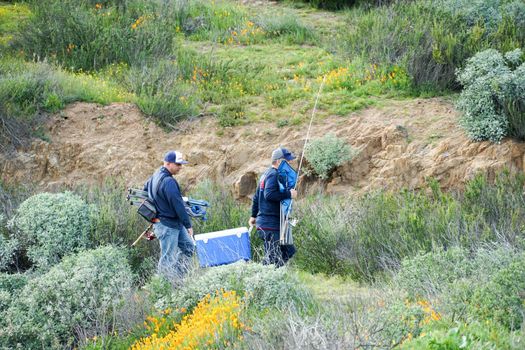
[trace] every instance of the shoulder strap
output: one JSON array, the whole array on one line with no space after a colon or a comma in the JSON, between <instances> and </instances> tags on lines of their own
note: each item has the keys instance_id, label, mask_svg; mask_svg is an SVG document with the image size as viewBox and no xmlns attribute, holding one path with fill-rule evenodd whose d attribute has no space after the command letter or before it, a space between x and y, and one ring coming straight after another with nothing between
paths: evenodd
<instances>
[{"instance_id":1,"label":"shoulder strap","mask_svg":"<svg viewBox=\"0 0 525 350\"><path fill-rule=\"evenodd\" d=\"M159 190L160 186L164 179L168 177L168 175L166 175L161 172L159 172L152 177L151 186L148 187L148 198L154 202Z\"/></svg>"},{"instance_id":2,"label":"shoulder strap","mask_svg":"<svg viewBox=\"0 0 525 350\"><path fill-rule=\"evenodd\" d=\"M258 196L258 205L260 209L261 207L261 200L264 196L265 183L266 179L268 176L272 171L272 170L276 170L272 167L269 167L261 177L257 191L259 191Z\"/></svg>"}]
</instances>

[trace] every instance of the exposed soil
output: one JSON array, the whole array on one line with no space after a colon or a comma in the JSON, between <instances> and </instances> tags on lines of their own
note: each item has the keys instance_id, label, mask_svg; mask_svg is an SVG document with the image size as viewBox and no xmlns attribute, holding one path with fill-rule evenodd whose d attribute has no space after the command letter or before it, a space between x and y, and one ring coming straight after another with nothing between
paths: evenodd
<instances>
[{"instance_id":1,"label":"exposed soil","mask_svg":"<svg viewBox=\"0 0 525 350\"><path fill-rule=\"evenodd\" d=\"M48 124L50 142L35 140L28 149L21 149L13 156L0 155L0 167L3 179L36 183L46 188L83 183L99 183L109 176L123 177L129 185L140 185L160 164L166 150L175 149L183 151L190 162L178 176L182 183L207 178L222 181L233 186L238 197L246 197L252 193L257 176L268 166L271 151L279 145L285 146L300 154L306 134L307 125L277 128L274 123L260 123L224 129L218 127L213 117L207 117L191 122L180 123L178 130L167 133L150 121L132 104L113 104L106 106L84 103L75 103L51 118ZM338 168L328 182L309 187L316 190L322 188L328 192L360 193L379 188L396 189L403 187L420 188L428 177L435 177L443 188L459 187L480 171L492 177L503 168L518 171L523 171L525 144L506 139L500 144L470 142L457 124L458 114L450 103L441 99L418 99L406 101L392 101L388 106L370 108L345 117L330 117L314 122L311 134L312 139L332 132L345 140L360 153L351 161Z\"/></svg>"}]
</instances>

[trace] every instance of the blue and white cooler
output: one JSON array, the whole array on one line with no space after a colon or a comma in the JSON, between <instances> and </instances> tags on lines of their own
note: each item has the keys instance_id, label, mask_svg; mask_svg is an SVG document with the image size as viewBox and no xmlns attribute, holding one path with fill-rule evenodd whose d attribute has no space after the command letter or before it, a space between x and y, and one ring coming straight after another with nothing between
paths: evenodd
<instances>
[{"instance_id":1,"label":"blue and white cooler","mask_svg":"<svg viewBox=\"0 0 525 350\"><path fill-rule=\"evenodd\" d=\"M250 242L248 229L244 227L225 230L194 235L200 267L207 267L228 264L241 260L251 260L251 255Z\"/></svg>"}]
</instances>

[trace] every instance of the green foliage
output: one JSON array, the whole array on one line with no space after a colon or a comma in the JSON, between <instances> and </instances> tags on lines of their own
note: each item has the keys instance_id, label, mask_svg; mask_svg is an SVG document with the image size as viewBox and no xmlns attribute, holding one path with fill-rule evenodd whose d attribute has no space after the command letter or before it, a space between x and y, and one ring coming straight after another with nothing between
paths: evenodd
<instances>
[{"instance_id":1,"label":"green foliage","mask_svg":"<svg viewBox=\"0 0 525 350\"><path fill-rule=\"evenodd\" d=\"M395 275L394 283L407 293L410 298L415 299L422 298L426 299L430 296L438 295L450 288L460 279L464 278L472 273L466 250L459 247L454 247L447 250L438 249L438 250L418 255L412 258L403 260L401 266L399 273Z\"/></svg>"},{"instance_id":2,"label":"green foliage","mask_svg":"<svg viewBox=\"0 0 525 350\"><path fill-rule=\"evenodd\" d=\"M97 246L110 244L120 246L131 246L138 236L146 227L144 220L136 212L136 207L130 206L124 195L127 191L128 187L123 179L113 178L107 178L103 183L97 186L85 186L74 189L91 206L90 217L90 241ZM155 271L158 249L156 244L147 244L141 243L128 250L128 260L134 273L138 277L138 284L143 284L151 275Z\"/></svg>"},{"instance_id":3,"label":"green foliage","mask_svg":"<svg viewBox=\"0 0 525 350\"><path fill-rule=\"evenodd\" d=\"M162 56L170 53L174 32L170 18L172 6L155 2L148 2L137 0L122 2L105 2L97 3L85 0L80 1L72 0L32 1L32 15L20 32L15 44L23 50L27 57L35 56L52 62L56 62L74 70L95 70L112 63L125 62L129 64L140 64L152 57Z\"/></svg>"},{"instance_id":4,"label":"green foliage","mask_svg":"<svg viewBox=\"0 0 525 350\"><path fill-rule=\"evenodd\" d=\"M23 202L17 210L17 214L12 221L17 228L15 237L27 251L27 256L37 267L48 268L60 261L63 256L76 252L89 245L90 216L90 208L79 196L69 192L55 194L49 193L43 193L32 196Z\"/></svg>"},{"instance_id":5,"label":"green foliage","mask_svg":"<svg viewBox=\"0 0 525 350\"><path fill-rule=\"evenodd\" d=\"M301 219L295 229L297 243L299 247L296 259L297 265L305 271L344 274L349 274L355 278L374 279L380 271L391 268L398 268L403 258L412 257L421 252L428 252L438 247L449 247L458 246L473 249L490 242L504 242L518 248L523 240L522 229L525 225L525 200L522 194L523 176L504 174L492 184L480 176L469 182L464 196L442 193L434 181L429 187L431 193L404 191L393 193L378 192L369 194L359 199L317 197L309 201L299 201L296 208ZM439 271L429 271L439 276Z\"/></svg>"},{"instance_id":6,"label":"green foliage","mask_svg":"<svg viewBox=\"0 0 525 350\"><path fill-rule=\"evenodd\" d=\"M337 10L346 8L361 3L368 3L375 4L376 2L383 3L383 1L379 0L293 0L293 2L303 2L315 7L320 8L332 10Z\"/></svg>"},{"instance_id":7,"label":"green foliage","mask_svg":"<svg viewBox=\"0 0 525 350\"><path fill-rule=\"evenodd\" d=\"M3 231L6 231L3 226L6 222L2 222L2 214L0 214L0 271L6 271L13 262L16 253L19 248L19 242L15 239L9 239Z\"/></svg>"},{"instance_id":8,"label":"green foliage","mask_svg":"<svg viewBox=\"0 0 525 350\"><path fill-rule=\"evenodd\" d=\"M413 85L418 92L433 91L443 91L460 88L455 79L455 69L462 67L467 59L479 51L490 48L506 51L525 45L525 27L521 25L523 8L520 1L478 1L461 0L441 1L423 0L421 1L397 1L388 6L365 8L358 9L348 12L348 26L353 29L341 35L345 52L349 56L359 55L369 62L390 65L399 65L408 72Z\"/></svg>"},{"instance_id":9,"label":"green foliage","mask_svg":"<svg viewBox=\"0 0 525 350\"><path fill-rule=\"evenodd\" d=\"M296 277L285 268L275 269L275 267L252 263L238 262L233 264L216 267L206 270L202 274L191 276L185 280L185 284L166 298L161 298L157 306L163 308L170 306L177 308L184 307L190 311L205 295L214 293L219 290L235 290L253 309L262 310L268 308L283 308L293 305L300 309L312 302L311 297L298 283Z\"/></svg>"},{"instance_id":10,"label":"green foliage","mask_svg":"<svg viewBox=\"0 0 525 350\"><path fill-rule=\"evenodd\" d=\"M74 346L79 340L87 337L100 336L119 329L118 310L124 307L123 301L131 297L131 287L132 275L124 252L114 247L103 247L95 250L82 252L66 258L46 273L30 280L21 291L16 303L12 303L6 314L8 327L4 331L1 346L10 346L18 343L25 348L61 348Z\"/></svg>"},{"instance_id":11,"label":"green foliage","mask_svg":"<svg viewBox=\"0 0 525 350\"><path fill-rule=\"evenodd\" d=\"M220 126L225 127L232 127L236 126L241 125L245 118L245 107L243 103L239 101L234 102L229 104L224 104L218 116L218 122Z\"/></svg>"},{"instance_id":12,"label":"green foliage","mask_svg":"<svg viewBox=\"0 0 525 350\"><path fill-rule=\"evenodd\" d=\"M525 64L521 58L524 54L518 49L508 53L505 57L495 50L487 50L479 53L467 61L465 68L458 72L458 81L465 87L458 101L458 107L464 114L461 121L469 136L476 141L487 140L498 142L504 137L508 135L520 138L525 137L525 129L522 123L522 119L525 112L525 89L523 85L523 72L525 72ZM518 68L512 69L521 63Z\"/></svg>"},{"instance_id":13,"label":"green foliage","mask_svg":"<svg viewBox=\"0 0 525 350\"><path fill-rule=\"evenodd\" d=\"M287 43L299 45L309 43L314 43L316 38L313 29L301 23L297 18L297 16L290 13L284 13L286 14L275 16L259 17L255 22L265 31L265 36L271 38L278 37L282 37Z\"/></svg>"},{"instance_id":14,"label":"green foliage","mask_svg":"<svg viewBox=\"0 0 525 350\"><path fill-rule=\"evenodd\" d=\"M525 310L525 296L522 294L525 289L525 255L524 253L515 256L512 263L494 274L493 278L486 284L477 288L474 292L470 304L470 312L479 319L483 321L488 320L500 323L511 330L519 329L522 325L524 320L523 317Z\"/></svg>"},{"instance_id":15,"label":"green foliage","mask_svg":"<svg viewBox=\"0 0 525 350\"><path fill-rule=\"evenodd\" d=\"M27 283L29 277L25 274L16 274L0 273L0 326L5 327L2 321L5 321L5 317L4 312L8 309L12 302L17 300L18 295Z\"/></svg>"},{"instance_id":16,"label":"green foliage","mask_svg":"<svg viewBox=\"0 0 525 350\"><path fill-rule=\"evenodd\" d=\"M300 200L294 210L294 214L301 219L294 231L294 240L298 250L293 260L295 265L303 269L312 273L325 273L331 275L336 274L344 276L348 274L355 275L357 272L351 269L351 263L341 258L344 253L344 245L342 244L348 228L347 223L346 216L341 215L344 204L338 197L327 198L315 197L304 202Z\"/></svg>"},{"instance_id":17,"label":"green foliage","mask_svg":"<svg viewBox=\"0 0 525 350\"><path fill-rule=\"evenodd\" d=\"M56 112L67 104L76 101L85 101L105 104L116 101L130 100L129 96L121 88L98 77L81 73L77 74L70 74L47 63L27 63L14 58L6 57L0 59L0 149L4 149L10 144L15 147L19 146L31 135L31 129L37 127L40 120L38 116L43 112Z\"/></svg>"},{"instance_id":18,"label":"green foliage","mask_svg":"<svg viewBox=\"0 0 525 350\"><path fill-rule=\"evenodd\" d=\"M344 140L338 138L333 134L328 134L323 137L318 139L314 139L309 143L307 145L305 151L305 157L317 175L322 179L328 179L332 171L338 166L352 159L353 155L353 152L349 145L348 146Z\"/></svg>"},{"instance_id":19,"label":"green foliage","mask_svg":"<svg viewBox=\"0 0 525 350\"><path fill-rule=\"evenodd\" d=\"M22 3L6 4L0 3L0 51L1 51L8 46L12 39L13 32L15 32L18 26L26 20L30 13L27 5Z\"/></svg>"},{"instance_id":20,"label":"green foliage","mask_svg":"<svg viewBox=\"0 0 525 350\"><path fill-rule=\"evenodd\" d=\"M424 334L419 337L404 342L398 349L409 350L449 350L472 349L500 349L517 350L522 347L519 334L510 333L498 324L489 321L487 322L478 322L453 324L444 322L430 325L424 328Z\"/></svg>"},{"instance_id":21,"label":"green foliage","mask_svg":"<svg viewBox=\"0 0 525 350\"><path fill-rule=\"evenodd\" d=\"M136 94L137 98L136 102L140 109L147 115L155 116L161 126L175 128L175 124L179 121L196 115L198 102L191 86L183 82L179 66L170 61L161 61L150 65L131 68L129 76L129 83L132 91Z\"/></svg>"}]
</instances>

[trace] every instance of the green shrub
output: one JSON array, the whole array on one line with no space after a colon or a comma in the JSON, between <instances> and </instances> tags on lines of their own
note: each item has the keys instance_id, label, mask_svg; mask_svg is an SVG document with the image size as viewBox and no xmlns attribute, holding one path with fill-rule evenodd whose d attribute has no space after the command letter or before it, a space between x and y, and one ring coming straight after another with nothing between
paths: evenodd
<instances>
[{"instance_id":1,"label":"green shrub","mask_svg":"<svg viewBox=\"0 0 525 350\"><path fill-rule=\"evenodd\" d=\"M2 232L1 226L0 227L0 271L6 271L13 262L16 253L19 248L19 242L15 239L10 239L6 237L5 233ZM6 224L1 221L2 214L0 214L0 225Z\"/></svg>"},{"instance_id":2,"label":"green shrub","mask_svg":"<svg viewBox=\"0 0 525 350\"><path fill-rule=\"evenodd\" d=\"M29 279L27 274L17 274L0 273L0 315L2 315L1 319L5 320L3 314L8 308L11 304L12 301L16 301L18 296L20 292L24 287L27 283ZM0 324L2 324L1 320Z\"/></svg>"},{"instance_id":3,"label":"green shrub","mask_svg":"<svg viewBox=\"0 0 525 350\"><path fill-rule=\"evenodd\" d=\"M4 330L8 326L6 316L7 311L12 304L12 303L17 301L18 296L23 288L26 284L28 280L27 274L14 274L0 273L0 340L4 335ZM0 346L2 345L2 341L0 341Z\"/></svg>"},{"instance_id":4,"label":"green shrub","mask_svg":"<svg viewBox=\"0 0 525 350\"><path fill-rule=\"evenodd\" d=\"M522 292L525 291L525 254L516 255L511 265L496 272L491 280L474 291L470 304L470 313L483 321L490 320L500 323L511 330L519 329L522 325L524 320L525 304L525 297Z\"/></svg>"},{"instance_id":5,"label":"green shrub","mask_svg":"<svg viewBox=\"0 0 525 350\"><path fill-rule=\"evenodd\" d=\"M136 94L137 98L136 102L139 107L146 115L150 115L155 117L161 126L175 128L175 124L179 121L197 115L198 96L190 86L182 82L183 74L180 70L179 66L171 61L161 61L154 64L138 67L134 67L130 70L129 79L130 90Z\"/></svg>"},{"instance_id":6,"label":"green shrub","mask_svg":"<svg viewBox=\"0 0 525 350\"><path fill-rule=\"evenodd\" d=\"M408 73L417 92L436 92L460 88L456 81L455 70L464 66L466 60L477 52L491 48L506 51L525 45L525 27L521 25L523 15L521 1L485 1L453 0L441 1L423 0L421 1L396 1L388 6L374 7L368 8L364 7L348 12L348 26L352 29L341 35L344 51L349 57L362 56L367 62L382 65L398 65Z\"/></svg>"},{"instance_id":7,"label":"green shrub","mask_svg":"<svg viewBox=\"0 0 525 350\"><path fill-rule=\"evenodd\" d=\"M37 117L41 114L56 112L67 104L76 101L85 101L105 104L116 101L128 101L132 98L119 87L95 76L84 74L69 74L62 70L44 62L36 63L23 62L17 59L6 57L0 60L0 149L6 150L8 146L18 147L24 144L31 135L33 129L37 129L42 118Z\"/></svg>"},{"instance_id":8,"label":"green shrub","mask_svg":"<svg viewBox=\"0 0 525 350\"><path fill-rule=\"evenodd\" d=\"M243 103L239 101L235 101L234 103L227 104L222 107L220 112L218 116L218 122L220 126L225 127L232 127L236 126L241 125L246 118L245 107Z\"/></svg>"},{"instance_id":9,"label":"green shrub","mask_svg":"<svg viewBox=\"0 0 525 350\"><path fill-rule=\"evenodd\" d=\"M158 307L163 308L170 306L177 308L184 307L190 311L205 295L212 294L220 290L235 290L253 309L262 310L268 308L283 308L295 305L299 310L313 302L307 291L300 286L295 276L285 268L275 269L275 267L254 263L236 262L238 263L216 267L206 270L201 274L188 277L183 286L173 292L171 296L159 300Z\"/></svg>"},{"instance_id":10,"label":"green shrub","mask_svg":"<svg viewBox=\"0 0 525 350\"><path fill-rule=\"evenodd\" d=\"M426 350L430 349L435 350L484 349L501 349L516 350L521 349L523 338L519 333L510 333L498 324L489 321L487 322L477 322L453 324L445 322L439 323L434 323L424 328L424 335L412 338L403 342L399 349L408 350Z\"/></svg>"},{"instance_id":11,"label":"green shrub","mask_svg":"<svg viewBox=\"0 0 525 350\"><path fill-rule=\"evenodd\" d=\"M175 32L170 17L172 5L136 0L123 2L117 1L107 1L98 3L86 0L69 0L65 1L49 0L32 2L32 15L21 30L15 45L23 49L27 57L37 57L61 64L74 70L95 70L112 63L125 62L129 64L142 63L153 57L159 57L170 53Z\"/></svg>"},{"instance_id":12,"label":"green shrub","mask_svg":"<svg viewBox=\"0 0 525 350\"><path fill-rule=\"evenodd\" d=\"M324 273L330 275L359 275L352 267L354 260L348 256L344 240L348 239L349 223L345 214L345 203L339 198L325 198L318 197L298 202L294 210L294 215L301 219L294 229L294 239L298 250L293 260L295 265L312 273Z\"/></svg>"},{"instance_id":13,"label":"green shrub","mask_svg":"<svg viewBox=\"0 0 525 350\"><path fill-rule=\"evenodd\" d=\"M82 186L74 189L91 206L90 217L90 240L96 247L109 244L120 246L131 246L141 232L146 228L147 224L136 212L136 207L130 206L124 195L127 191L128 187L123 179L115 178L107 178L102 184L95 186ZM127 250L128 260L134 273L138 279L137 283L142 284L149 279L155 268L157 262L158 244L143 243Z\"/></svg>"},{"instance_id":14,"label":"green shrub","mask_svg":"<svg viewBox=\"0 0 525 350\"><path fill-rule=\"evenodd\" d=\"M266 36L270 38L279 37L283 37L291 44L301 45L307 43L313 43L315 39L314 31L309 27L301 23L297 18L297 16L290 13L284 13L286 14L275 16L259 17L256 22L264 31Z\"/></svg>"},{"instance_id":15,"label":"green shrub","mask_svg":"<svg viewBox=\"0 0 525 350\"><path fill-rule=\"evenodd\" d=\"M17 344L24 348L67 348L74 347L80 339L107 334L116 331L124 331L119 327L118 310L124 307L124 302L130 297L132 276L124 251L111 247L103 247L95 250L82 252L66 258L47 272L28 281L20 293L16 303L12 303L6 314L8 327L3 330L1 346L11 347Z\"/></svg>"},{"instance_id":16,"label":"green shrub","mask_svg":"<svg viewBox=\"0 0 525 350\"><path fill-rule=\"evenodd\" d=\"M24 201L17 210L17 214L12 221L16 226L16 237L20 242L21 246L27 250L27 255L32 262L39 267L47 268L59 262L63 256L76 252L89 245L90 216L90 208L79 196L69 192L55 194L49 193L37 194Z\"/></svg>"},{"instance_id":17,"label":"green shrub","mask_svg":"<svg viewBox=\"0 0 525 350\"><path fill-rule=\"evenodd\" d=\"M511 60L505 59L497 50L487 50L477 54L467 61L466 67L458 73L458 80L465 88L458 101L458 107L464 114L461 120L462 125L468 133L469 137L477 141L488 140L499 142L504 137L510 134L517 137L525 134L525 130L520 122L524 111L523 106L525 102L525 89L520 85L523 78L520 74L525 70L525 63L520 68L513 70L512 65L516 65L522 60L517 58L523 56L520 49L506 55Z\"/></svg>"},{"instance_id":18,"label":"green shrub","mask_svg":"<svg viewBox=\"0 0 525 350\"><path fill-rule=\"evenodd\" d=\"M420 191L380 192L370 193L360 198L328 198L320 196L309 201L299 201L296 207L300 220L295 230L295 237L299 247L295 262L304 270L331 274L350 274L355 278L373 279L376 274L387 269L398 269L403 259L441 247L447 249L458 246L475 251L479 246L492 242L505 243L512 247L521 247L523 240L522 229L525 225L525 199L522 194L523 177L519 175L503 174L492 184L483 177L479 177L469 182L464 195L443 193L433 181L427 193Z\"/></svg>"},{"instance_id":19,"label":"green shrub","mask_svg":"<svg viewBox=\"0 0 525 350\"><path fill-rule=\"evenodd\" d=\"M415 299L421 298L428 299L438 296L451 287L460 279L470 276L471 268L466 250L459 247L455 247L445 251L441 249L434 251L418 255L412 258L403 260L400 271L395 275L394 284L407 293L410 298Z\"/></svg>"},{"instance_id":20,"label":"green shrub","mask_svg":"<svg viewBox=\"0 0 525 350\"><path fill-rule=\"evenodd\" d=\"M314 139L309 143L307 145L305 151L305 157L316 174L322 179L328 179L331 173L337 166L341 165L345 162L350 161L354 155L352 150L349 145L348 146L344 140L338 138L333 134L328 134L323 137L318 139Z\"/></svg>"}]
</instances>

